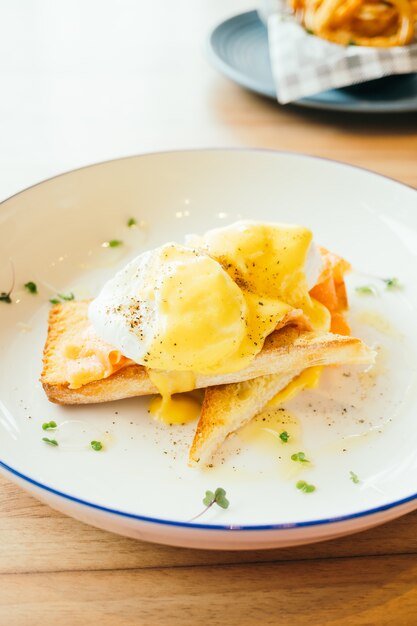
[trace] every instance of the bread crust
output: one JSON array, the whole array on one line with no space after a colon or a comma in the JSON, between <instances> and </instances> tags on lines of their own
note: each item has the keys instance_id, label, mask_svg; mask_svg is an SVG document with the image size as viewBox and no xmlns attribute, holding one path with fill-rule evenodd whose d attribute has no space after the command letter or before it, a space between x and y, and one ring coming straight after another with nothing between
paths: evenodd
<instances>
[{"instance_id":1,"label":"bread crust","mask_svg":"<svg viewBox=\"0 0 417 626\"><path fill-rule=\"evenodd\" d=\"M353 364L372 362L374 353L358 339L337 335L321 335L313 333L303 333L296 337L292 329L286 329L272 335L261 358L266 360L274 370L249 380L243 377L242 382L213 386L206 389L202 410L190 452L190 463L206 464L227 436L241 427L261 411L271 399L295 377L306 368L324 365ZM272 356L273 362L269 363Z\"/></svg>"},{"instance_id":2,"label":"bread crust","mask_svg":"<svg viewBox=\"0 0 417 626\"><path fill-rule=\"evenodd\" d=\"M63 347L68 339L82 332L89 323L87 313L88 301L72 301L56 305L50 310L48 334L44 349L43 368L40 380L50 401L61 404L81 404L100 403L138 396L154 394L158 392L143 366L130 363L110 376L101 380L90 382L77 389L70 389L62 363L64 358ZM326 360L332 355L331 363L372 363L374 356L373 351L360 340L356 338L328 333L319 333L304 331L296 327L288 326L273 333L268 337L262 350L246 369L227 374L215 375L196 375L196 389L248 380L261 376L288 372L314 365L326 364Z\"/></svg>"},{"instance_id":3,"label":"bread crust","mask_svg":"<svg viewBox=\"0 0 417 626\"><path fill-rule=\"evenodd\" d=\"M198 463L202 466L208 464L212 456L230 434L243 426L259 413L276 394L287 386L300 371L296 371L258 377L247 381L231 384L210 387L206 388L201 414L189 454L190 466Z\"/></svg>"}]
</instances>

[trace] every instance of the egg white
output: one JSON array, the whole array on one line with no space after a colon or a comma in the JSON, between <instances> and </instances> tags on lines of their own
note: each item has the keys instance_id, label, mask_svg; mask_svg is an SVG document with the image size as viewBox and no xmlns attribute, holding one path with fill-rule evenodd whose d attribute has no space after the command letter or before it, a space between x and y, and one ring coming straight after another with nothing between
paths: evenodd
<instances>
[{"instance_id":1,"label":"egg white","mask_svg":"<svg viewBox=\"0 0 417 626\"><path fill-rule=\"evenodd\" d=\"M143 253L130 262L104 285L100 293L89 305L89 319L98 335L128 358L138 363L146 363L147 356L153 348L158 336L164 332L164 325L169 322L162 313L163 308L160 299L160 294L164 279L171 273L175 271L176 263L181 261L181 251L191 250L174 243L168 243L160 248ZM306 255L304 270L309 290L316 284L323 267L321 256L315 243L311 242ZM169 250L171 258L165 261L163 251ZM132 309L132 302L138 302L139 307ZM208 256L201 252L201 256Z\"/></svg>"}]
</instances>

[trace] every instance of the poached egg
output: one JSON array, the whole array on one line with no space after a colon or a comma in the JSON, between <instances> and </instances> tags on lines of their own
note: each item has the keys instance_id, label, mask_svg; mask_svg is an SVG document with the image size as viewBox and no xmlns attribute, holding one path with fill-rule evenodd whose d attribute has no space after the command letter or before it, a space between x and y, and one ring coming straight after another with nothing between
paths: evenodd
<instances>
[{"instance_id":1,"label":"poached egg","mask_svg":"<svg viewBox=\"0 0 417 626\"><path fill-rule=\"evenodd\" d=\"M106 283L98 296L89 306L89 318L98 335L128 358L149 368L150 372L181 372L170 393L193 388L193 374L225 373L243 369L261 350L265 339L290 310L301 309L315 329L329 330L330 318L328 310L310 297L308 292L316 283L322 268L322 261L309 229L300 226L240 221L226 227L212 230L201 236L189 236L185 245L170 243L141 254Z\"/></svg>"}]
</instances>

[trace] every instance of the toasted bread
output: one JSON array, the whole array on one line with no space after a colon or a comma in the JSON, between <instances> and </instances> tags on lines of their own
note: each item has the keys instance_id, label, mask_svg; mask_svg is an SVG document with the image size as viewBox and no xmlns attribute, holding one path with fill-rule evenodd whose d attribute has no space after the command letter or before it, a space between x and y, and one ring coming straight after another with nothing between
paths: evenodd
<instances>
[{"instance_id":1,"label":"toasted bread","mask_svg":"<svg viewBox=\"0 0 417 626\"><path fill-rule=\"evenodd\" d=\"M301 370L254 378L250 380L237 383L210 387L206 389L201 415L189 454L190 464L200 463L202 466L208 463L214 453L227 437L248 422L263 409L266 404L280 391L285 388Z\"/></svg>"},{"instance_id":2,"label":"toasted bread","mask_svg":"<svg viewBox=\"0 0 417 626\"><path fill-rule=\"evenodd\" d=\"M152 384L145 367L131 362L108 377L88 383L77 389L70 389L66 374L65 355L65 346L88 327L87 302L70 301L53 306L50 313L48 334L45 346L41 381L48 398L53 402L64 404L75 404L98 403L157 393L157 388ZM268 337L262 350L247 368L230 374L212 375L196 375L196 388L203 388L215 385L244 381L264 375L279 374L329 362L336 363L369 363L373 361L374 355L373 351L357 338L326 333L315 333L288 326L273 333Z\"/></svg>"},{"instance_id":3,"label":"toasted bread","mask_svg":"<svg viewBox=\"0 0 417 626\"><path fill-rule=\"evenodd\" d=\"M229 434L236 431L259 413L277 393L286 387L288 383L306 368L318 365L331 365L360 363L360 351L353 350L350 354L340 336L334 336L333 342L321 343L308 332L309 337L303 336L303 343L305 348L310 342L310 351L307 355L303 351L297 350L299 339L289 349L287 355L280 358L281 364L288 363L287 369L275 374L263 376L237 383L207 387L201 413L189 456L191 465L199 462L204 465L209 461L216 450Z\"/></svg>"}]
</instances>

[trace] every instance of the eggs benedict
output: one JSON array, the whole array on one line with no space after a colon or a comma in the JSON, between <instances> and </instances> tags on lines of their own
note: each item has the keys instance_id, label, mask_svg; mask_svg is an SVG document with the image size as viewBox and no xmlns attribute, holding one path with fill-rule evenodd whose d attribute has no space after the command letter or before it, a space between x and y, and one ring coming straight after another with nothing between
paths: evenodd
<instances>
[{"instance_id":1,"label":"eggs benedict","mask_svg":"<svg viewBox=\"0 0 417 626\"><path fill-rule=\"evenodd\" d=\"M261 351L265 339L291 310L301 310L308 319L313 329L329 331L331 318L327 308L309 296L309 291L316 284L322 268L322 261L310 231L304 227L246 222L238 222L223 229L212 230L202 237L188 237L187 246L171 243L143 254L132 261L106 284L98 296L89 306L89 318L97 334L128 358L149 368L168 371L187 371L202 373L225 373L242 369Z\"/></svg>"},{"instance_id":2,"label":"eggs benedict","mask_svg":"<svg viewBox=\"0 0 417 626\"><path fill-rule=\"evenodd\" d=\"M348 306L343 274L350 268L348 263L315 244L310 230L302 226L240 221L225 227L211 230L201 236L191 235L186 238L185 245L172 242L146 252L135 258L105 284L96 298L90 302L66 302L55 306L51 311L49 332L44 355L44 368L41 379L50 400L64 403L94 402L159 392L162 397L152 401L151 412L169 423L190 421L200 410L196 397L175 396L198 388L234 384L268 375L278 375L277 382L269 387L275 394L297 377L291 393L304 387L299 380L312 380L311 368L316 367L313 380L318 381L320 365L339 363L370 363L373 358L373 352L358 339L352 338L344 315ZM309 372L298 378L308 368Z\"/></svg>"}]
</instances>

